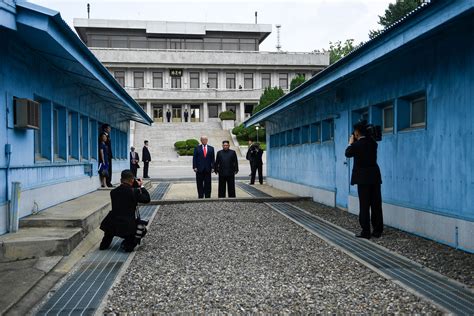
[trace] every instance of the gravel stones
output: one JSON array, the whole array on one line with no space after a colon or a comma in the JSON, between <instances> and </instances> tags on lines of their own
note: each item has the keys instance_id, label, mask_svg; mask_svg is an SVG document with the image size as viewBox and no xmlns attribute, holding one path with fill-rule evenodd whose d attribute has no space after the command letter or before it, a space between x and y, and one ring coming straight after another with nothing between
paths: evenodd
<instances>
[{"instance_id":1,"label":"gravel stones","mask_svg":"<svg viewBox=\"0 0 474 316\"><path fill-rule=\"evenodd\" d=\"M115 286L106 304L105 313L119 313L295 313L347 312L358 313L441 313L438 309L369 269L269 208L263 204L219 202L161 206L146 238L121 280Z\"/></svg>"},{"instance_id":2,"label":"gravel stones","mask_svg":"<svg viewBox=\"0 0 474 316\"><path fill-rule=\"evenodd\" d=\"M385 226L382 238L372 238L371 241L423 265L448 277L456 280L471 288L474 288L474 255L421 237L389 227ZM339 209L326 206L318 203L305 201L293 203L294 205L304 209L313 214L319 217L355 233L360 232L360 226L358 220L358 216Z\"/></svg>"}]
</instances>

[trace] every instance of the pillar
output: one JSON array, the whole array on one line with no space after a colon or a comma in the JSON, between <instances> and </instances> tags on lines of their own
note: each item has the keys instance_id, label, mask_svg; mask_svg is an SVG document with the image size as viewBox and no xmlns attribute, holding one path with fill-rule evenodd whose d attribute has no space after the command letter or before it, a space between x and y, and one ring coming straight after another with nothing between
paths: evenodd
<instances>
[{"instance_id":1,"label":"pillar","mask_svg":"<svg viewBox=\"0 0 474 316\"><path fill-rule=\"evenodd\" d=\"M153 116L151 104L151 101L147 101L146 104L146 112L149 117L153 119L154 119Z\"/></svg>"},{"instance_id":2,"label":"pillar","mask_svg":"<svg viewBox=\"0 0 474 316\"><path fill-rule=\"evenodd\" d=\"M222 112L226 111L226 104L223 100L221 106L221 112Z\"/></svg>"},{"instance_id":3,"label":"pillar","mask_svg":"<svg viewBox=\"0 0 474 316\"><path fill-rule=\"evenodd\" d=\"M203 104L203 122L208 122L209 115L208 108L208 104L209 103L205 102Z\"/></svg>"},{"instance_id":4,"label":"pillar","mask_svg":"<svg viewBox=\"0 0 474 316\"><path fill-rule=\"evenodd\" d=\"M244 121L245 119L245 106L243 101L240 102L239 113L239 117L236 118L240 123Z\"/></svg>"}]
</instances>

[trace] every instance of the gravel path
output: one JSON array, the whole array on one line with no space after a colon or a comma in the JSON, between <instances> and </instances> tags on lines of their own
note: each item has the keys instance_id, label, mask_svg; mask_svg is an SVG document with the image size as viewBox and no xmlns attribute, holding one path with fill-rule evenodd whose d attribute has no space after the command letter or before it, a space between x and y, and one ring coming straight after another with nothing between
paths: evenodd
<instances>
[{"instance_id":1,"label":"gravel path","mask_svg":"<svg viewBox=\"0 0 474 316\"><path fill-rule=\"evenodd\" d=\"M404 256L446 276L462 283L471 288L474 288L474 255L418 236L385 226L383 236L379 239L373 238L372 241ZM291 203L334 224L356 233L360 232L360 226L358 220L358 216L339 209L330 207L318 203L304 202Z\"/></svg>"},{"instance_id":2,"label":"gravel path","mask_svg":"<svg viewBox=\"0 0 474 316\"><path fill-rule=\"evenodd\" d=\"M422 300L395 284L385 279L264 205L253 203L227 203L223 202L161 206L146 239L122 278L116 285L106 304L105 312L120 313L180 313L184 312L211 313L319 313L323 312L340 313L421 313L440 314L439 310L431 304Z\"/></svg>"}]
</instances>

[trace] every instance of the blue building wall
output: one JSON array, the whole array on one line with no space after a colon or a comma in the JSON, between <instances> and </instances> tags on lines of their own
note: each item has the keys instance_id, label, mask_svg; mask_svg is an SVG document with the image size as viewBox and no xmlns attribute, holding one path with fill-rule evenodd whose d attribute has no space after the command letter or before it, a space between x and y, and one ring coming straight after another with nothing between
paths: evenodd
<instances>
[{"instance_id":1,"label":"blue building wall","mask_svg":"<svg viewBox=\"0 0 474 316\"><path fill-rule=\"evenodd\" d=\"M266 119L269 146L267 174L272 178L319 188L328 188L336 193L336 204L342 207L348 207L348 190L352 196L357 196L356 187L348 185L352 161L344 159L344 151L353 125L367 109L369 121L378 124L382 122L380 107L388 102L394 105L395 124L393 132L384 134L378 150L378 162L381 168L383 181L382 192L384 202L472 222L474 218L474 154L473 150L474 114L473 98L474 84L474 42L466 37L474 28L473 12L471 12L419 40L383 57L347 78L330 84L328 88L305 99ZM335 120L334 139L323 142L281 146L280 138L281 132L318 122L325 119ZM418 129L404 128L407 117L405 98L420 94L426 95L426 126Z\"/></svg>"},{"instance_id":2,"label":"blue building wall","mask_svg":"<svg viewBox=\"0 0 474 316\"><path fill-rule=\"evenodd\" d=\"M107 106L106 102L70 76L56 67L42 55L38 54L26 43L19 39L14 30L0 29L0 40L2 47L0 54L0 139L2 153L0 157L0 189L0 234L5 232L6 202L9 198L7 190L7 156L3 154L5 144L11 144L12 151L9 175L9 182L16 181L21 182L22 190L30 190L55 184L90 178L89 174L85 173L84 165L93 164L93 177L97 177L97 145L98 131L101 123L108 123L113 127L112 137L115 160L114 165L115 172L128 167L127 152L128 145L129 121L117 114L118 110ZM33 99L41 103L41 124L52 124L54 107L59 109L59 144L60 159L52 159L54 137L52 129L42 130L41 141L43 145L42 157L35 157L35 130L13 128L13 97ZM68 194L67 188L60 199L51 192L51 200L59 201L73 198L75 193ZM28 203L22 203L20 207L20 216L29 215L32 210ZM83 189L90 192L99 185L98 177L94 185ZM82 128L82 143L80 142L79 127L81 123L88 128ZM71 121L72 135L68 137L69 125ZM81 146L83 155L79 157ZM69 122L68 113L72 113ZM40 208L50 205L40 205Z\"/></svg>"}]
</instances>

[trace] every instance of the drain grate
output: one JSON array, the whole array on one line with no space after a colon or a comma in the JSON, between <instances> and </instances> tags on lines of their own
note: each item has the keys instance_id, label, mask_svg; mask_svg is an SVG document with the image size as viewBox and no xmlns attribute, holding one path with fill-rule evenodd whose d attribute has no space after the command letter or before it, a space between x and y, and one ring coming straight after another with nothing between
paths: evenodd
<instances>
[{"instance_id":1,"label":"drain grate","mask_svg":"<svg viewBox=\"0 0 474 316\"><path fill-rule=\"evenodd\" d=\"M328 242L339 247L342 251L381 274L417 294L448 310L450 313L462 315L474 315L474 292L460 284L422 266L406 258L393 253L366 240L355 238L353 234L348 232L337 226L327 222L289 203L277 202L265 203L281 214ZM251 195L259 197L268 195L247 184L239 183L239 187Z\"/></svg>"},{"instance_id":2,"label":"drain grate","mask_svg":"<svg viewBox=\"0 0 474 316\"><path fill-rule=\"evenodd\" d=\"M50 298L41 308L36 315L93 315L96 311L105 295L114 281L122 266L130 255L120 250L121 239L114 238L111 247L108 251L101 251L97 250L91 253L83 262L81 267L76 271L70 277ZM159 183L151 194L151 200L158 200L163 198L170 186L170 183ZM160 208L155 206L141 206L140 209L141 216L145 219L149 219L152 215L155 209Z\"/></svg>"},{"instance_id":3,"label":"drain grate","mask_svg":"<svg viewBox=\"0 0 474 316\"><path fill-rule=\"evenodd\" d=\"M260 198L263 197L270 197L272 196L268 194L261 191L257 189L253 186L246 183L240 182L236 182L237 187L238 187L252 196Z\"/></svg>"}]
</instances>

